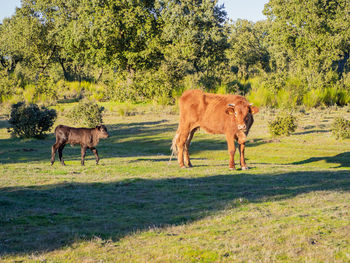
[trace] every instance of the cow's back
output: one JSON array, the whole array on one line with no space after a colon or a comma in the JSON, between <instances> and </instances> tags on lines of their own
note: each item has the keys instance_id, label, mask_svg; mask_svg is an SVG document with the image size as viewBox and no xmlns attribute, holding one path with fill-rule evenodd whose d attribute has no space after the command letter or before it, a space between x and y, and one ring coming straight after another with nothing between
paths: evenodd
<instances>
[{"instance_id":1,"label":"cow's back","mask_svg":"<svg viewBox=\"0 0 350 263\"><path fill-rule=\"evenodd\" d=\"M184 92L180 98L179 102L180 112L180 120L185 122L188 123L195 123L200 121L201 117L205 110L205 107L203 99L203 92L199 90L188 90Z\"/></svg>"},{"instance_id":2,"label":"cow's back","mask_svg":"<svg viewBox=\"0 0 350 263\"><path fill-rule=\"evenodd\" d=\"M237 95L226 95L206 93L200 90L189 90L184 92L179 101L180 109L180 121L184 123L191 123L191 125L200 127L211 133L218 134L225 133L227 129L236 129L236 125L234 125L232 116L228 115L226 112L228 105L233 103L236 104L242 101L247 102L244 97Z\"/></svg>"}]
</instances>

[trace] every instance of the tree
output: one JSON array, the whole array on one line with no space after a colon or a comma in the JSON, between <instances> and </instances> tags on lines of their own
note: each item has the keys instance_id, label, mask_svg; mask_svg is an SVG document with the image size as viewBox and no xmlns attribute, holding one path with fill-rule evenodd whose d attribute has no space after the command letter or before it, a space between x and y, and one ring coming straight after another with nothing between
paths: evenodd
<instances>
[{"instance_id":1,"label":"tree","mask_svg":"<svg viewBox=\"0 0 350 263\"><path fill-rule=\"evenodd\" d=\"M50 38L49 32L49 28L38 20L33 13L30 15L27 8L16 9L16 14L9 19L5 19L3 24L0 29L0 45L2 65L8 68L12 72L18 62L22 62L28 67L36 69L35 77L44 72L51 61L55 52L56 47L52 38Z\"/></svg>"},{"instance_id":2,"label":"tree","mask_svg":"<svg viewBox=\"0 0 350 263\"><path fill-rule=\"evenodd\" d=\"M185 75L192 74L198 74L205 78L211 77L215 75L215 69L226 60L225 51L228 47L226 33L226 29L224 25L226 18L226 13L223 6L217 6L217 0L199 0L193 1L187 0L183 1L171 0L160 0L157 5L164 24L162 32L162 40L166 43L163 50L165 59L164 64L169 73L176 79L182 79Z\"/></svg>"},{"instance_id":3,"label":"tree","mask_svg":"<svg viewBox=\"0 0 350 263\"><path fill-rule=\"evenodd\" d=\"M250 72L251 71L261 69L268 71L269 55L263 39L267 33L265 30L266 29L262 24L262 22L254 24L254 23L247 20L238 20L231 25L230 29L229 42L230 46L227 52L227 56L229 61L229 65L233 68L237 68L238 73L243 77L248 77Z\"/></svg>"},{"instance_id":4,"label":"tree","mask_svg":"<svg viewBox=\"0 0 350 263\"><path fill-rule=\"evenodd\" d=\"M266 6L264 12L268 17L271 22L270 41L270 50L276 63L278 69L304 75L309 84L317 82L326 85L330 82L334 81L334 75L330 72L338 70L343 71L344 69L339 67L340 61L347 60L349 56L350 25L350 2L346 0L312 0L308 1L290 0L270 0Z\"/></svg>"}]
</instances>

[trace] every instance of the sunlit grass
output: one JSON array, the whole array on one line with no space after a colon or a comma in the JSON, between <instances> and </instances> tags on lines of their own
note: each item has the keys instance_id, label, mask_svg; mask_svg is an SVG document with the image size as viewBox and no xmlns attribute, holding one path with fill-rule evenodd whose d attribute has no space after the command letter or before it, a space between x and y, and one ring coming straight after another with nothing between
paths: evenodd
<instances>
[{"instance_id":1,"label":"sunlit grass","mask_svg":"<svg viewBox=\"0 0 350 263\"><path fill-rule=\"evenodd\" d=\"M251 169L247 171L240 170L238 154L236 160L238 171L228 170L228 157L224 135L209 135L201 131L195 134L190 151L194 168L180 170L175 159L169 164L171 140L177 128L178 116L175 109L169 107L145 105L133 105L133 116L121 116L118 112L118 105L100 103L106 108L104 119L111 137L99 143L100 165L96 166L93 155L88 152L84 168L80 164L80 147L65 146L64 156L67 166L63 167L57 161L50 167L50 147L55 142L52 133L44 140L26 140L12 139L6 131L7 125L4 114L0 120L0 261L47 262L302 262L350 262L350 165L349 140L337 141L331 135L330 128L333 117L341 115L350 120L350 115L346 110L338 108L295 112L298 119L298 130L290 137L272 138L268 133L267 122L275 117L276 112L262 108L257 116L246 147L247 164ZM72 125L64 114L71 104L60 104L62 111L56 124Z\"/></svg>"}]
</instances>

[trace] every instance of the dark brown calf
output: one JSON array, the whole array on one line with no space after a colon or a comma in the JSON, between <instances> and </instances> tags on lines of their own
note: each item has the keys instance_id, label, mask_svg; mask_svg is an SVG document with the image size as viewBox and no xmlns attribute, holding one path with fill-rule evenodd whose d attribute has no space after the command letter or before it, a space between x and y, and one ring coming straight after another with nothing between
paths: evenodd
<instances>
[{"instance_id":1,"label":"dark brown calf","mask_svg":"<svg viewBox=\"0 0 350 263\"><path fill-rule=\"evenodd\" d=\"M75 128L62 125L59 125L55 128L56 142L52 147L51 164L52 165L54 164L56 151L58 150L59 156L60 161L62 165L65 165L64 161L62 157L62 152L64 148L67 143L72 145L81 144L81 165L84 165L84 159L87 149L90 149L94 154L96 158L96 164L98 164L99 160L97 149L95 147L99 143L99 139L104 138L108 138L109 136L107 129L104 125L100 125L95 128Z\"/></svg>"}]
</instances>

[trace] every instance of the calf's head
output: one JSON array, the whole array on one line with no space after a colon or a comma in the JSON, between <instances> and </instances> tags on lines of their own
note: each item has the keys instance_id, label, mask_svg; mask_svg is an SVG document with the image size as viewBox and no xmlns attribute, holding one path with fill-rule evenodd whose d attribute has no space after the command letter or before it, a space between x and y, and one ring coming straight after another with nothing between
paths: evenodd
<instances>
[{"instance_id":1,"label":"calf's head","mask_svg":"<svg viewBox=\"0 0 350 263\"><path fill-rule=\"evenodd\" d=\"M107 128L103 125L99 125L95 128L97 131L98 137L101 138L108 138L109 136L108 131L107 133Z\"/></svg>"},{"instance_id":2,"label":"calf's head","mask_svg":"<svg viewBox=\"0 0 350 263\"><path fill-rule=\"evenodd\" d=\"M248 115L250 114L254 114L258 113L259 109L251 104L248 103L244 101L235 104L234 103L228 104L228 106L226 110L226 114L232 115L237 124L237 126L238 130L242 131L246 131L247 128L246 123L249 117Z\"/></svg>"}]
</instances>

